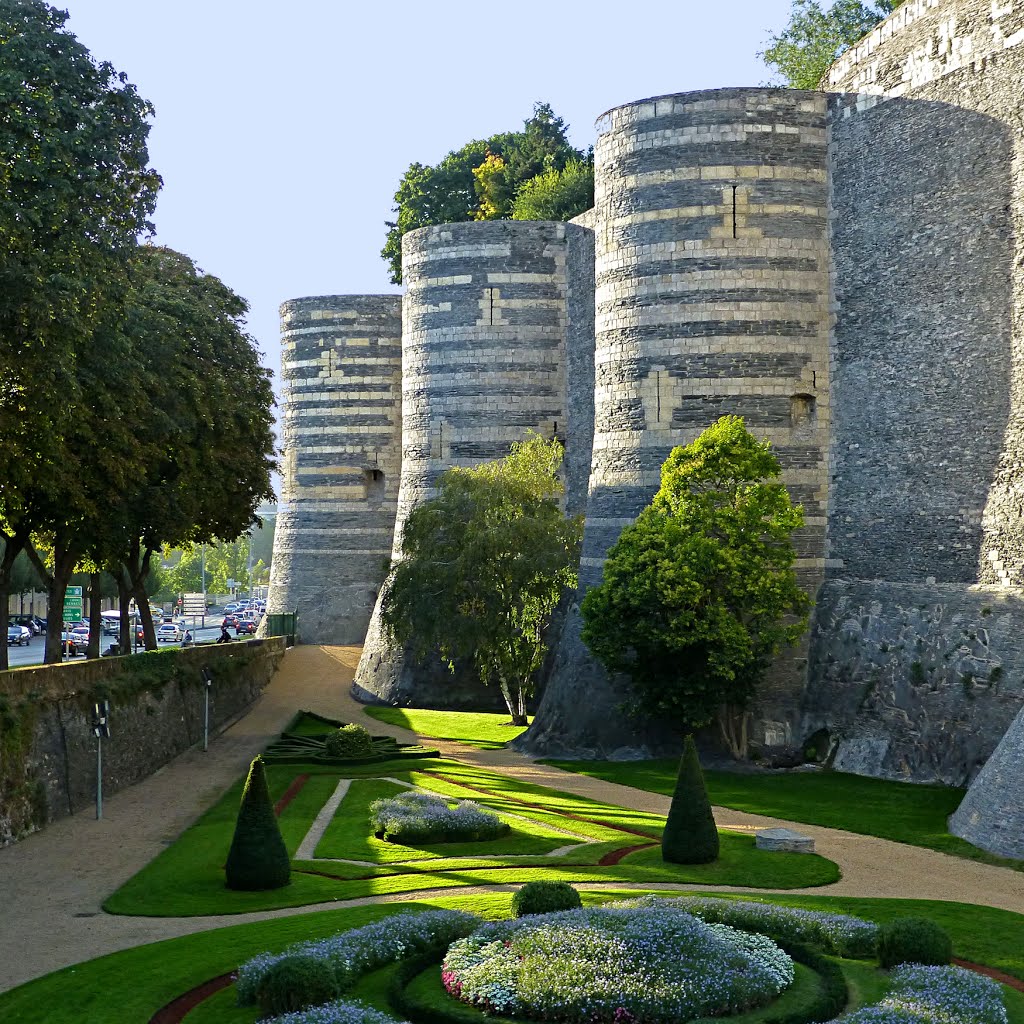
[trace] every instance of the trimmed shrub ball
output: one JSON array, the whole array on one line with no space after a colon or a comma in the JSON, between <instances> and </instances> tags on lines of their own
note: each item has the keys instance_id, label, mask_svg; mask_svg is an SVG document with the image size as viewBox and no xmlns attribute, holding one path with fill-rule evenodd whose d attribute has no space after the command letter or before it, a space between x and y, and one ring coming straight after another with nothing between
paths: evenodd
<instances>
[{"instance_id":1,"label":"trimmed shrub ball","mask_svg":"<svg viewBox=\"0 0 1024 1024\"><path fill-rule=\"evenodd\" d=\"M226 884L229 889L245 891L262 891L283 887L290 882L290 860L282 838L268 789L262 758L258 756L252 761L243 793L234 834L225 865Z\"/></svg>"},{"instance_id":2,"label":"trimmed shrub ball","mask_svg":"<svg viewBox=\"0 0 1024 1024\"><path fill-rule=\"evenodd\" d=\"M276 1016L329 1002L340 996L340 987L334 969L329 961L311 956L289 955L271 965L260 982L257 994L260 1008L265 1016Z\"/></svg>"},{"instance_id":3,"label":"trimmed shrub ball","mask_svg":"<svg viewBox=\"0 0 1024 1024\"><path fill-rule=\"evenodd\" d=\"M662 839L662 858L664 862L682 864L701 864L715 861L719 854L719 838L693 737L689 734L686 738L676 784Z\"/></svg>"},{"instance_id":4,"label":"trimmed shrub ball","mask_svg":"<svg viewBox=\"0 0 1024 1024\"><path fill-rule=\"evenodd\" d=\"M363 726L356 724L347 724L327 735L324 742L325 753L331 758L346 759L355 759L373 756L372 737Z\"/></svg>"},{"instance_id":5,"label":"trimmed shrub ball","mask_svg":"<svg viewBox=\"0 0 1024 1024\"><path fill-rule=\"evenodd\" d=\"M536 914L542 914L580 908L582 904L579 894L570 884L559 881L533 881L525 884L513 895L512 908L516 918Z\"/></svg>"},{"instance_id":6,"label":"trimmed shrub ball","mask_svg":"<svg viewBox=\"0 0 1024 1024\"><path fill-rule=\"evenodd\" d=\"M910 963L930 965L945 965L950 963L953 951L951 938L942 927L928 919L914 918L898 918L879 926L878 951L880 965L886 969L902 963Z\"/></svg>"}]
</instances>

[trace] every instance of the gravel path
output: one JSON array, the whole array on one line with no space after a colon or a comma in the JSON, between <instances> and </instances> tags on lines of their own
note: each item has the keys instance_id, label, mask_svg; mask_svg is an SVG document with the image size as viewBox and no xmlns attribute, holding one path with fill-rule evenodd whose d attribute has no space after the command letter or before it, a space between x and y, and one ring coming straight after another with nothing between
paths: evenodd
<instances>
[{"instance_id":1,"label":"gravel path","mask_svg":"<svg viewBox=\"0 0 1024 1024\"><path fill-rule=\"evenodd\" d=\"M290 650L275 678L250 713L212 742L208 753L188 751L149 779L104 801L104 820L98 823L90 810L59 822L0 852L0 889L4 904L0 927L0 992L64 966L136 945L208 929L347 905L337 902L254 914L165 919L106 915L100 908L104 899L171 843L243 773L252 757L280 732L298 708L347 721L362 721L375 732L411 741L410 732L368 718L347 693L360 654L357 648L324 648L305 646ZM840 864L844 877L834 885L801 892L960 901L1024 912L1024 874L875 838L802 824L794 827L815 838L818 852ZM530 782L627 808L667 814L669 798L539 765L510 750L478 750L450 742L429 740L446 755ZM515 885L432 890L353 900L348 905L511 890ZM755 829L789 823L716 807L717 823L735 829ZM588 884L584 888L630 889L625 883ZM675 888L679 886L644 883L637 888Z\"/></svg>"}]
</instances>

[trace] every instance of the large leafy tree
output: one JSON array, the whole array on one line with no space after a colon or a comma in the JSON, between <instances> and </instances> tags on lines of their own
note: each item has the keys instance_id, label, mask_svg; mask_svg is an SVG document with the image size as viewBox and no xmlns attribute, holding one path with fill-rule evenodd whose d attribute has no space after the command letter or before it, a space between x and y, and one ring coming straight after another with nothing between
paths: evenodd
<instances>
[{"instance_id":1,"label":"large leafy tree","mask_svg":"<svg viewBox=\"0 0 1024 1024\"><path fill-rule=\"evenodd\" d=\"M74 458L68 447L69 430L87 403L78 365L96 324L124 293L127 259L154 208L160 178L148 165L147 141L150 106L109 63L96 61L64 27L67 15L37 0L0 0L0 427L0 529L6 542L0 565L0 629L6 629L10 570L32 533L59 505L74 520L84 499L76 487Z\"/></svg>"},{"instance_id":2,"label":"large leafy tree","mask_svg":"<svg viewBox=\"0 0 1024 1024\"><path fill-rule=\"evenodd\" d=\"M452 670L456 661L473 663L482 684L499 686L515 724L526 725L526 703L546 651L545 629L563 593L575 585L582 518L565 518L559 503L563 488L558 476L563 452L559 442L534 435L515 445L507 458L468 469L451 469L439 479L437 496L414 509L406 521L402 538L402 556L385 586L383 624L391 639L422 661L437 650Z\"/></svg>"},{"instance_id":3,"label":"large leafy tree","mask_svg":"<svg viewBox=\"0 0 1024 1024\"><path fill-rule=\"evenodd\" d=\"M594 169L592 159L585 161L572 159L561 170L553 168L546 170L523 183L519 188L512 203L511 218L517 220L545 220L566 221L594 205Z\"/></svg>"},{"instance_id":4,"label":"large leafy tree","mask_svg":"<svg viewBox=\"0 0 1024 1024\"><path fill-rule=\"evenodd\" d=\"M818 90L829 67L845 50L856 43L904 0L836 0L824 10L818 0L793 0L789 22L781 32L770 37L761 56L765 62L785 84L793 88Z\"/></svg>"},{"instance_id":5,"label":"large leafy tree","mask_svg":"<svg viewBox=\"0 0 1024 1024\"><path fill-rule=\"evenodd\" d=\"M475 140L448 154L435 166L413 163L403 176L394 198L396 219L387 223L388 233L382 256L390 265L392 282L401 283L401 239L406 232L429 225L489 219L506 219L512 215L512 204L520 186L545 171L562 169L572 160L583 161L584 154L572 147L567 138L568 127L547 103L537 103L522 131L497 134L485 140ZM588 208L589 204L571 212L572 217Z\"/></svg>"},{"instance_id":6,"label":"large leafy tree","mask_svg":"<svg viewBox=\"0 0 1024 1024\"><path fill-rule=\"evenodd\" d=\"M809 600L796 583L792 534L803 523L802 508L793 506L780 478L780 465L768 442L755 440L739 417L723 417L690 445L674 449L662 467L660 490L634 523L626 527L608 554L602 583L588 592L582 604L584 642L611 672L629 674L644 714L676 725L685 734L718 720L736 755L746 752L738 726L766 668L783 644L795 642L805 629Z\"/></svg>"}]
</instances>

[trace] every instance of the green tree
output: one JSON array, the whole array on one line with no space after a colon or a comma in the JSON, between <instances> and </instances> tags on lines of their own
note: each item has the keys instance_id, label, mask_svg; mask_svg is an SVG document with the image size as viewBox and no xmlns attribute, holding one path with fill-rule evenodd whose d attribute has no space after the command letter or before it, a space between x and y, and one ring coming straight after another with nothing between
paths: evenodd
<instances>
[{"instance_id":1,"label":"green tree","mask_svg":"<svg viewBox=\"0 0 1024 1024\"><path fill-rule=\"evenodd\" d=\"M557 474L564 454L560 444L532 434L504 459L467 469L451 469L439 479L437 496L414 509L404 524L401 558L386 584L382 623L391 639L422 661L437 649L451 670L456 661L471 662L482 684L499 686L515 724L526 725L526 703L546 650L545 629L564 591L575 585L582 519L565 517L558 502L563 490Z\"/></svg>"},{"instance_id":2,"label":"green tree","mask_svg":"<svg viewBox=\"0 0 1024 1024\"><path fill-rule=\"evenodd\" d=\"M687 735L676 783L662 839L662 857L665 862L687 864L711 863L718 858L720 843L711 805L709 800L697 751L692 735Z\"/></svg>"},{"instance_id":3,"label":"green tree","mask_svg":"<svg viewBox=\"0 0 1024 1024\"><path fill-rule=\"evenodd\" d=\"M482 219L506 219L511 216L513 199L522 183L547 170L561 170L569 160L583 160L584 154L572 147L567 138L568 127L546 103L538 103L521 132L501 133L484 140L475 140L448 154L434 167L414 162L404 174L394 197L396 220L387 222L388 232L382 256L390 266L392 282L401 283L401 239L406 232L425 226Z\"/></svg>"},{"instance_id":4,"label":"green tree","mask_svg":"<svg viewBox=\"0 0 1024 1024\"><path fill-rule=\"evenodd\" d=\"M784 644L795 642L805 629L809 600L796 583L792 534L803 523L802 507L793 505L779 478L781 468L767 441L759 442L745 429L742 418L726 416L702 433L690 446L674 448L662 467L660 488L650 505L623 532L608 554L602 583L588 592L582 604L584 641L610 672L629 674L644 714L675 724L685 734L717 720L734 754L745 755L745 710L770 662Z\"/></svg>"},{"instance_id":5,"label":"green tree","mask_svg":"<svg viewBox=\"0 0 1024 1024\"><path fill-rule=\"evenodd\" d=\"M818 90L830 65L847 49L856 43L904 0L836 0L824 11L817 0L793 0L789 22L781 32L770 37L760 57L787 86L799 89Z\"/></svg>"},{"instance_id":6,"label":"green tree","mask_svg":"<svg viewBox=\"0 0 1024 1024\"><path fill-rule=\"evenodd\" d=\"M290 862L270 796L262 757L258 756L252 761L243 792L234 834L225 864L226 886L230 889L244 891L264 891L283 887L290 882Z\"/></svg>"},{"instance_id":7,"label":"green tree","mask_svg":"<svg viewBox=\"0 0 1024 1024\"><path fill-rule=\"evenodd\" d=\"M511 218L515 220L544 220L567 221L591 208L594 203L594 169L592 159L585 161L574 159L567 162L561 170L552 168L541 173L523 183L516 193L511 210Z\"/></svg>"},{"instance_id":8,"label":"green tree","mask_svg":"<svg viewBox=\"0 0 1024 1024\"><path fill-rule=\"evenodd\" d=\"M75 492L76 461L68 454L68 430L87 403L77 364L98 321L123 295L128 259L139 234L147 230L161 179L149 166L146 144L151 107L109 63L96 61L65 27L68 15L37 0L0 0L0 335L0 481L0 530L7 543L0 564L0 628L6 629L10 570L40 519L62 507L74 519L81 496ZM69 571L70 554L57 553L63 571Z\"/></svg>"}]
</instances>

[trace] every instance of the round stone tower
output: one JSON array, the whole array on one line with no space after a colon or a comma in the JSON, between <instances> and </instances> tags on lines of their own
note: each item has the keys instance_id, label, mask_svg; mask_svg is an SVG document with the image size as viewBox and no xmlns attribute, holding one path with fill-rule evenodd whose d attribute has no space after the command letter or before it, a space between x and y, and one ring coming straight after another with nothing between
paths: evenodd
<instances>
[{"instance_id":1,"label":"round stone tower","mask_svg":"<svg viewBox=\"0 0 1024 1024\"><path fill-rule=\"evenodd\" d=\"M743 416L750 431L772 441L793 499L803 503L807 525L798 538L800 574L810 590L820 581L824 566L824 521L827 484L829 269L827 241L826 96L793 90L735 89L673 95L635 102L609 111L598 122L594 224L596 240L595 425L580 592L600 581L606 551L657 491L660 466L674 446L687 444L725 413ZM631 756L654 752L663 745L656 729L631 725L616 709L624 700L580 641L578 607L569 616L537 721L520 745L534 752ZM806 651L782 664L767 691L755 737L770 746L786 744L804 677Z\"/></svg>"},{"instance_id":2,"label":"round stone tower","mask_svg":"<svg viewBox=\"0 0 1024 1024\"><path fill-rule=\"evenodd\" d=\"M304 643L361 644L390 558L401 468L401 295L373 296L324 296L295 299L282 304L282 491L275 538L268 613L298 611L298 631Z\"/></svg>"},{"instance_id":3,"label":"round stone tower","mask_svg":"<svg viewBox=\"0 0 1024 1024\"><path fill-rule=\"evenodd\" d=\"M566 327L566 225L547 222L491 221L428 227L406 234L403 240L403 275L407 288L403 309L402 362L403 452L393 557L399 557L402 526L411 508L429 497L439 475L449 468L500 458L532 428L546 437L566 435L565 331ZM490 696L474 682L464 685L441 668L415 666L386 643L380 629L378 607L366 639L353 691L359 699L425 706L475 706Z\"/></svg>"}]
</instances>

